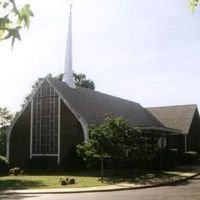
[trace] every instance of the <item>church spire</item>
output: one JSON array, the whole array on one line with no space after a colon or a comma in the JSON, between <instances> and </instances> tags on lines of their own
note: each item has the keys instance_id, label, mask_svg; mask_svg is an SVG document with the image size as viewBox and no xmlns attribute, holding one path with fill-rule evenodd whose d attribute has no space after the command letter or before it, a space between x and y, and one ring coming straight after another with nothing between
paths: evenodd
<instances>
[{"instance_id":1,"label":"church spire","mask_svg":"<svg viewBox=\"0 0 200 200\"><path fill-rule=\"evenodd\" d=\"M73 76L72 63L72 4L70 4L70 13L69 17L68 32L66 48L65 60L64 73L62 81L66 83L67 83L68 86L72 88L76 88L76 86L74 82Z\"/></svg>"}]
</instances>

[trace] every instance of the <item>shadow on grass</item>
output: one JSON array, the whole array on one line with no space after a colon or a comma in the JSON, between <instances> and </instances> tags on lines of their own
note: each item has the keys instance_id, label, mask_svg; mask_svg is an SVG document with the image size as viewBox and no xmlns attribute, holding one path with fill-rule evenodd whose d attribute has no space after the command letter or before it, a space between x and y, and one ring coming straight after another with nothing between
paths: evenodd
<instances>
[{"instance_id":1,"label":"shadow on grass","mask_svg":"<svg viewBox=\"0 0 200 200\"><path fill-rule=\"evenodd\" d=\"M15 179L13 180L0 180L0 190L10 190L15 189L13 190L24 189L28 189L36 187L38 187L47 186L40 181L23 180L19 180Z\"/></svg>"},{"instance_id":2,"label":"shadow on grass","mask_svg":"<svg viewBox=\"0 0 200 200\"><path fill-rule=\"evenodd\" d=\"M173 178L176 174L164 172L154 171L149 171L134 169L125 169L127 170L122 169L116 170L111 169L107 169L105 170L104 171L104 183L113 184L117 184L122 182L138 184L151 184L159 181L165 181ZM67 172L61 174L62 177L66 173L67 176L72 176L91 177L99 177L99 180L97 181L101 181L100 170L101 169L93 171ZM57 172L56 175L58 175Z\"/></svg>"},{"instance_id":3,"label":"shadow on grass","mask_svg":"<svg viewBox=\"0 0 200 200\"><path fill-rule=\"evenodd\" d=\"M110 179L114 178L118 179L123 178L127 179L128 178L132 178L133 176L136 177L137 175L138 174L134 172L136 171L131 170L127 169L129 170L121 170L121 169L116 172L115 170L111 169L106 169L105 168L104 173L105 178L112 178ZM61 175L73 176L88 177L99 177L101 176L101 172L99 168L98 170L83 171L75 172L70 172L62 173Z\"/></svg>"},{"instance_id":4,"label":"shadow on grass","mask_svg":"<svg viewBox=\"0 0 200 200\"><path fill-rule=\"evenodd\" d=\"M31 199L38 198L38 196L34 195L27 195L17 194L13 194L11 195L0 195L0 199L4 200L7 199Z\"/></svg>"},{"instance_id":5,"label":"shadow on grass","mask_svg":"<svg viewBox=\"0 0 200 200\"><path fill-rule=\"evenodd\" d=\"M173 178L175 175L174 174L170 174L162 172L163 173L157 172L144 172L138 171L136 172L134 171L133 170L131 174L129 170L129 172L124 174L119 173L118 175L109 176L105 176L103 180L109 184L115 184L124 182L128 183L141 184L151 184L166 181L173 179ZM100 178L99 181L101 180Z\"/></svg>"},{"instance_id":6,"label":"shadow on grass","mask_svg":"<svg viewBox=\"0 0 200 200\"><path fill-rule=\"evenodd\" d=\"M67 171L53 172L37 171L28 171L28 174L34 176L80 176L85 177L83 176L88 177L96 177L100 175L100 170L92 170L88 171Z\"/></svg>"}]
</instances>

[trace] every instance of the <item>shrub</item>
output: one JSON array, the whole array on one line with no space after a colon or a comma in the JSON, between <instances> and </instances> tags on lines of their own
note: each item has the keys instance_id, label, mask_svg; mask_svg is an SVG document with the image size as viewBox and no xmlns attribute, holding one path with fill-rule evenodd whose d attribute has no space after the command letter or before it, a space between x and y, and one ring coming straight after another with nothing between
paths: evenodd
<instances>
[{"instance_id":1,"label":"shrub","mask_svg":"<svg viewBox=\"0 0 200 200\"><path fill-rule=\"evenodd\" d=\"M63 179L60 181L60 185L67 185L66 181Z\"/></svg>"},{"instance_id":2,"label":"shrub","mask_svg":"<svg viewBox=\"0 0 200 200\"><path fill-rule=\"evenodd\" d=\"M190 151L183 153L181 157L181 160L182 164L191 165L199 164L199 154L197 152L193 151Z\"/></svg>"},{"instance_id":3,"label":"shrub","mask_svg":"<svg viewBox=\"0 0 200 200\"><path fill-rule=\"evenodd\" d=\"M69 178L66 178L65 180L68 185L69 182Z\"/></svg>"},{"instance_id":4,"label":"shrub","mask_svg":"<svg viewBox=\"0 0 200 200\"><path fill-rule=\"evenodd\" d=\"M51 172L56 171L58 168L57 162L56 158L52 157L40 156L42 157L34 157L36 156L33 157L29 160L27 165L27 169L33 172L42 172L40 171Z\"/></svg>"},{"instance_id":5,"label":"shrub","mask_svg":"<svg viewBox=\"0 0 200 200\"><path fill-rule=\"evenodd\" d=\"M62 185L75 184L75 179L73 178L69 179L69 178L60 177L59 180L59 184Z\"/></svg>"},{"instance_id":6,"label":"shrub","mask_svg":"<svg viewBox=\"0 0 200 200\"><path fill-rule=\"evenodd\" d=\"M24 175L24 170L21 170L20 173L20 175Z\"/></svg>"},{"instance_id":7,"label":"shrub","mask_svg":"<svg viewBox=\"0 0 200 200\"><path fill-rule=\"evenodd\" d=\"M22 170L18 167L14 167L16 168L11 168L9 171L10 176L11 175L18 176L18 175L22 173L21 172Z\"/></svg>"},{"instance_id":8,"label":"shrub","mask_svg":"<svg viewBox=\"0 0 200 200\"><path fill-rule=\"evenodd\" d=\"M59 179L59 184L61 181L62 180L64 179L64 177L61 177Z\"/></svg>"},{"instance_id":9,"label":"shrub","mask_svg":"<svg viewBox=\"0 0 200 200\"><path fill-rule=\"evenodd\" d=\"M177 149L168 149L164 151L164 156L163 154L164 159L164 163L163 163L164 165L164 167L163 165L164 169L171 169L175 167L177 163Z\"/></svg>"},{"instance_id":10,"label":"shrub","mask_svg":"<svg viewBox=\"0 0 200 200\"><path fill-rule=\"evenodd\" d=\"M69 183L65 180L68 180L63 177L60 177L59 180L59 184L63 186L63 185L67 185Z\"/></svg>"},{"instance_id":11,"label":"shrub","mask_svg":"<svg viewBox=\"0 0 200 200\"><path fill-rule=\"evenodd\" d=\"M0 175L7 175L8 174L9 166L8 162L6 158L2 156L0 156Z\"/></svg>"},{"instance_id":12,"label":"shrub","mask_svg":"<svg viewBox=\"0 0 200 200\"><path fill-rule=\"evenodd\" d=\"M75 180L76 179L72 178L69 180L69 184L75 184Z\"/></svg>"},{"instance_id":13,"label":"shrub","mask_svg":"<svg viewBox=\"0 0 200 200\"><path fill-rule=\"evenodd\" d=\"M78 155L76 146L74 146L70 148L65 157L62 166L63 169L69 171L81 171L86 168L86 162L84 162L82 158Z\"/></svg>"},{"instance_id":14,"label":"shrub","mask_svg":"<svg viewBox=\"0 0 200 200\"><path fill-rule=\"evenodd\" d=\"M172 169L176 166L177 162L177 149L164 149L162 153L162 169L166 170L171 169ZM154 152L154 156L148 163L148 164L147 168L155 170L160 170L161 166L161 152L162 151L158 150Z\"/></svg>"}]
</instances>

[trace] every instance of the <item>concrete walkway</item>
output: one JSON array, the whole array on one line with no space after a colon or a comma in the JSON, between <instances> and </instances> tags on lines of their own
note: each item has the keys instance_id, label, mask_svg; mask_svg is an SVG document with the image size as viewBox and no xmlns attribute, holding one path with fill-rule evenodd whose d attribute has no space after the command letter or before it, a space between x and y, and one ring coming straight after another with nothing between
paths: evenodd
<instances>
[{"instance_id":1,"label":"concrete walkway","mask_svg":"<svg viewBox=\"0 0 200 200\"><path fill-rule=\"evenodd\" d=\"M181 182L194 177L200 174L200 169L196 169L191 172L184 173L179 176L182 176L178 178L170 181L166 181L152 184L145 184L145 185L126 183L122 183L111 185L94 187L74 188L63 188L43 189L35 189L17 190L9 190L1 191L0 195L11 194L42 194L65 193L75 193L94 192L99 192L123 190L138 189L153 187L156 187L169 185Z\"/></svg>"}]
</instances>

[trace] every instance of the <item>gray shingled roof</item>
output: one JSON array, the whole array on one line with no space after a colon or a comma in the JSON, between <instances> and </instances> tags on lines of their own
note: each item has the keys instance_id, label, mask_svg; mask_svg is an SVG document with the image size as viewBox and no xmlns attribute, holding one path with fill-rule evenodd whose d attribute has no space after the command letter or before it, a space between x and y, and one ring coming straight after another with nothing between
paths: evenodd
<instances>
[{"instance_id":1,"label":"gray shingled roof","mask_svg":"<svg viewBox=\"0 0 200 200\"><path fill-rule=\"evenodd\" d=\"M170 128L177 129L181 130L185 134L189 132L190 127L196 108L197 110L197 105L193 104L194 105L180 105L174 106L156 107L151 107L146 109L151 112L154 116L166 126Z\"/></svg>"},{"instance_id":2,"label":"gray shingled roof","mask_svg":"<svg viewBox=\"0 0 200 200\"><path fill-rule=\"evenodd\" d=\"M165 128L161 122L160 122L150 113L139 104L131 101L126 100L112 96L104 94L103 93L80 87L78 87L75 89L68 87L66 83L53 79L48 79L53 86L62 96L64 98L80 113L82 117L84 117L88 124L99 124L103 122L106 115L114 117L123 117L130 125L138 127L156 127Z\"/></svg>"}]
</instances>

